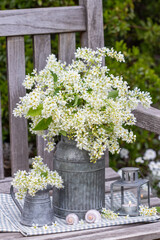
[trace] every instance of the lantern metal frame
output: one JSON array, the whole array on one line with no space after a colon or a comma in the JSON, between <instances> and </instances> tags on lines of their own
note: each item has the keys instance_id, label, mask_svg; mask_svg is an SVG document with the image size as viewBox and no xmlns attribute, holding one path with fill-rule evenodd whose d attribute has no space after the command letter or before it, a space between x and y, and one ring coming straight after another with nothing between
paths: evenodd
<instances>
[{"instance_id":1,"label":"lantern metal frame","mask_svg":"<svg viewBox=\"0 0 160 240\"><path fill-rule=\"evenodd\" d=\"M127 215L123 209L122 206L124 203L124 192L125 188L130 189L136 188L137 190L137 209L134 213L130 213L129 216L138 216L139 214L139 207L141 204L141 194L140 196L141 191L141 187L145 184L147 184L148 188L147 195L148 207L150 207L150 185L149 180L145 179L138 178L138 176L139 168L129 167L128 167L120 169L122 170L122 177L121 179L116 181L111 184L111 210L115 211L114 210L114 206L113 205L114 201L113 197L114 193L114 187L118 187L120 188L121 200L121 207L115 212L118 212L120 216L121 215Z\"/></svg>"}]
</instances>

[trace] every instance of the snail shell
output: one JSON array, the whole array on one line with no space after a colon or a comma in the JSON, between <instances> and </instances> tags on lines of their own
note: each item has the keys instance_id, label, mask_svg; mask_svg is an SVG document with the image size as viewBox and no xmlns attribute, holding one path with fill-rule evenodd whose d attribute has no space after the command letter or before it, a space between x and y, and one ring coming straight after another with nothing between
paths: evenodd
<instances>
[{"instance_id":1,"label":"snail shell","mask_svg":"<svg viewBox=\"0 0 160 240\"><path fill-rule=\"evenodd\" d=\"M70 225L78 224L79 220L78 216L76 214L72 213L70 214L68 214L66 218L66 223Z\"/></svg>"},{"instance_id":2,"label":"snail shell","mask_svg":"<svg viewBox=\"0 0 160 240\"><path fill-rule=\"evenodd\" d=\"M94 210L90 210L86 213L85 218L86 222L91 223L96 223L100 221L101 220L101 216L99 212L98 211L93 209Z\"/></svg>"}]
</instances>

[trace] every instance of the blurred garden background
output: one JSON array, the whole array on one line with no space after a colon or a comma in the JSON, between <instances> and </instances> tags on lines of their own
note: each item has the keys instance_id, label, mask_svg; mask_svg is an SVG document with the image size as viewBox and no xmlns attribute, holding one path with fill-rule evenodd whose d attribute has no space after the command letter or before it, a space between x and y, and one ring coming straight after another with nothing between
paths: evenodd
<instances>
[{"instance_id":1,"label":"blurred garden background","mask_svg":"<svg viewBox=\"0 0 160 240\"><path fill-rule=\"evenodd\" d=\"M111 70L114 75L123 75L124 80L128 82L132 89L138 87L143 91L149 91L151 94L153 103L152 106L160 109L160 20L159 16L160 8L160 0L103 0L104 28L105 46L121 51L125 55L126 63L120 63L113 60L107 59L106 64ZM137 136L136 142L131 144L121 143L121 150L120 154L110 155L110 166L117 171L121 168L127 166L132 166L139 167L144 176L150 178L152 185L152 193L160 195L160 136L150 132L134 127L134 131ZM5 173L8 177L10 173L9 146L9 128L8 105L8 96L6 64L6 39L1 37L0 44L0 87L2 106L2 115L3 133L4 151ZM33 8L42 7L69 6L78 5L78 0L0 0L0 10L13 9ZM33 68L33 59L32 36L25 36L26 66L26 74L32 72ZM29 133L30 148L30 157L36 156L35 137ZM57 55L58 35L52 35L52 52ZM79 36L77 33L77 46L79 46Z\"/></svg>"}]
</instances>

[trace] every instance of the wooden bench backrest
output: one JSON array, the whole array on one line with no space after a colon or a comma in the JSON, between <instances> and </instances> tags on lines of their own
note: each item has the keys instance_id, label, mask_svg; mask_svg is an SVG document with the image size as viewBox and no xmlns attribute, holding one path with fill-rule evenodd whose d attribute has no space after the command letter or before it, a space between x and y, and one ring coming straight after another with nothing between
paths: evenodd
<instances>
[{"instance_id":1,"label":"wooden bench backrest","mask_svg":"<svg viewBox=\"0 0 160 240\"><path fill-rule=\"evenodd\" d=\"M74 57L75 47L75 32L81 32L81 45L82 47L86 46L94 49L97 47L104 47L103 27L102 4L102 0L79 0L79 6L69 7L41 8L36 9L8 10L0 11L0 37L5 35L7 42L7 69L8 75L9 101L10 142L11 150L11 156L12 176L18 169L22 170L24 169L28 170L29 166L28 161L28 131L26 118L15 118L12 113L20 96L25 96L25 90L22 84L25 77L25 54L24 35L33 35L34 66L38 71L44 68L47 56L51 53L51 44L50 33L59 33L58 55L61 60L70 63ZM45 158L45 162L52 168L52 154L43 151L44 142L42 138L37 138L37 154ZM4 177L2 149L2 140L0 140L0 178ZM0 139L2 139L1 127L0 125Z\"/></svg>"}]
</instances>

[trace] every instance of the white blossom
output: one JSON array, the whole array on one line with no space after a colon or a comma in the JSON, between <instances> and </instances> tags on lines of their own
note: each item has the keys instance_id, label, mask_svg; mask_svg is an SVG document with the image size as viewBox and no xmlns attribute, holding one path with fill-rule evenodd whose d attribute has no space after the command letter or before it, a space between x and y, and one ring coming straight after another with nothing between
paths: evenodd
<instances>
[{"instance_id":1,"label":"white blossom","mask_svg":"<svg viewBox=\"0 0 160 240\"><path fill-rule=\"evenodd\" d=\"M43 160L40 156L36 156L38 157L33 158L32 169L28 172L21 170L23 171L18 170L17 173L14 174L15 176L12 182L12 185L18 190L16 193L16 198L19 199L23 199L27 192L32 196L34 196L37 191L45 189L49 186L54 186L57 188L62 188L63 186L63 181L61 177L56 171L51 171L46 164L43 164Z\"/></svg>"},{"instance_id":2,"label":"white blossom","mask_svg":"<svg viewBox=\"0 0 160 240\"><path fill-rule=\"evenodd\" d=\"M129 157L129 153L128 149L122 148L120 151L120 157L123 158L127 159Z\"/></svg>"},{"instance_id":3,"label":"white blossom","mask_svg":"<svg viewBox=\"0 0 160 240\"><path fill-rule=\"evenodd\" d=\"M144 163L144 161L142 157L139 157L135 159L135 162L140 163Z\"/></svg>"},{"instance_id":4,"label":"white blossom","mask_svg":"<svg viewBox=\"0 0 160 240\"><path fill-rule=\"evenodd\" d=\"M155 151L152 149L147 149L145 153L144 154L143 159L146 160L154 160L156 157L156 151Z\"/></svg>"},{"instance_id":5,"label":"white blossom","mask_svg":"<svg viewBox=\"0 0 160 240\"><path fill-rule=\"evenodd\" d=\"M106 148L112 153L119 153L120 149L119 142L120 139L129 143L135 141L136 137L131 130L126 128L126 126L135 125L136 119L132 112L141 102L144 107L149 107L151 103L151 98L149 94L138 89L130 90L126 81L123 81L123 76L113 76L107 66L102 66L102 60L105 56L113 58L120 62L125 62L122 52L117 52L111 49L105 47L94 50L87 48L78 48L75 54L76 60L73 60L71 64L67 65L57 60L53 54L48 57L46 67L37 74L36 68L31 75L27 75L23 84L25 88L31 91L21 98L13 112L15 117L24 117L31 120L30 129L31 132L42 136L48 143L45 149L49 152L53 150L55 146L54 137L60 135L66 135L70 138L74 138L77 143L77 147L85 150L89 152L91 162L95 162L103 155ZM128 158L128 153L125 153L123 158Z\"/></svg>"},{"instance_id":6,"label":"white blossom","mask_svg":"<svg viewBox=\"0 0 160 240\"><path fill-rule=\"evenodd\" d=\"M149 164L149 168L152 173L152 175L156 178L160 179L160 161L154 162L156 161L151 161Z\"/></svg>"}]
</instances>

